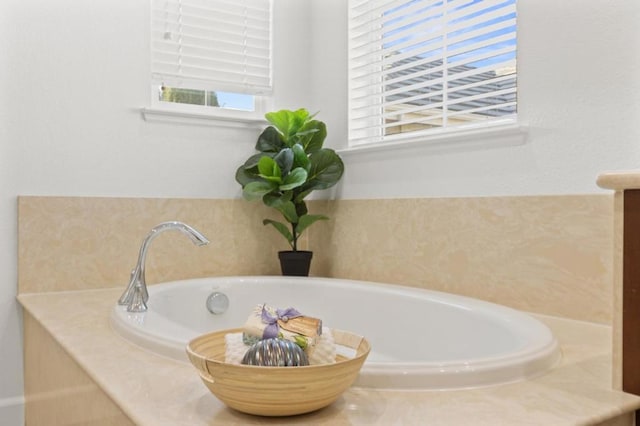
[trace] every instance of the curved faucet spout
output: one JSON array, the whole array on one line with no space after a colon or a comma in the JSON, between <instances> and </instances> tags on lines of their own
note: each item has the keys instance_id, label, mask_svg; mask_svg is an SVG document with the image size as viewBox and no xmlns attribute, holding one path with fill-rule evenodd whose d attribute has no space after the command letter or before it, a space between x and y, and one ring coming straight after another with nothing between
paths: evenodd
<instances>
[{"instance_id":1,"label":"curved faucet spout","mask_svg":"<svg viewBox=\"0 0 640 426\"><path fill-rule=\"evenodd\" d=\"M151 242L161 233L165 231L174 229L180 231L189 237L193 243L199 246L208 244L209 240L202 234L192 227L184 223L176 221L164 222L154 227L145 238L142 243L139 253L137 264L132 272L128 286L118 301L119 305L127 305L128 312L143 312L147 310L146 303L149 297L146 284L145 271L146 256Z\"/></svg>"},{"instance_id":2,"label":"curved faucet spout","mask_svg":"<svg viewBox=\"0 0 640 426\"><path fill-rule=\"evenodd\" d=\"M182 222L174 221L170 221L161 223L153 228L151 230L143 242L143 247L140 249L144 248L144 244L148 245L155 237L166 230L175 229L180 231L189 237L196 245L200 246L208 244L209 240L201 233L192 227Z\"/></svg>"}]
</instances>

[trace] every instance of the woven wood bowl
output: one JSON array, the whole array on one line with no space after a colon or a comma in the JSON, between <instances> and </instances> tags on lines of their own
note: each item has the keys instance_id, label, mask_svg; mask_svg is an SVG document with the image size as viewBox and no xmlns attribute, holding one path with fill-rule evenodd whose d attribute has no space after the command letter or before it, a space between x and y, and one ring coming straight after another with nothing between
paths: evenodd
<instances>
[{"instance_id":1,"label":"woven wood bowl","mask_svg":"<svg viewBox=\"0 0 640 426\"><path fill-rule=\"evenodd\" d=\"M243 331L239 329L231 329L205 334L189 342L186 351L191 362L198 370L202 381L215 396L231 408L246 413L265 416L287 416L311 412L330 405L346 390L353 384L370 350L370 345L365 338L345 331L332 329L332 333L336 344L355 350L353 359L339 354L335 364L330 364L294 367L270 367L230 364L225 362L225 334Z\"/></svg>"}]
</instances>

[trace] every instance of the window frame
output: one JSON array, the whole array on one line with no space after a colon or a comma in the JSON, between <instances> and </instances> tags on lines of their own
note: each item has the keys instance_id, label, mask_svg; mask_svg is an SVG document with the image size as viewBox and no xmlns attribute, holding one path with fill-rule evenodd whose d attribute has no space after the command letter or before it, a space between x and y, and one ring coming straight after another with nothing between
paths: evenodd
<instances>
[{"instance_id":1,"label":"window frame","mask_svg":"<svg viewBox=\"0 0 640 426\"><path fill-rule=\"evenodd\" d=\"M259 125L266 123L264 116L265 113L272 109L273 101L273 96L254 96L255 107L254 111L249 111L227 108L169 102L161 101L157 95L158 88L157 84L152 84L150 90L150 95L149 106L141 108L141 113L145 121L167 121L185 124L191 124L214 125L232 127L237 127L243 123L250 125L252 124Z\"/></svg>"}]
</instances>

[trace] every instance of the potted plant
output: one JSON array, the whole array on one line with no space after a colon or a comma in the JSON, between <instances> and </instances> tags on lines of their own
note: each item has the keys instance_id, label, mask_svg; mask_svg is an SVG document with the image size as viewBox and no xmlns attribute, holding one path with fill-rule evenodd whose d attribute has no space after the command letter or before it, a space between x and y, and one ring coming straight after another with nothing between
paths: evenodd
<instances>
[{"instance_id":1,"label":"potted plant","mask_svg":"<svg viewBox=\"0 0 640 426\"><path fill-rule=\"evenodd\" d=\"M261 199L264 204L276 210L283 216L285 223L267 218L263 220L263 225L272 225L290 244L291 250L279 252L283 275L308 275L312 252L298 250L298 241L302 233L311 225L320 220L328 220L327 215L309 214L305 200L314 190L322 190L334 186L343 175L344 167L342 160L332 149L322 147L327 134L325 123L316 119L305 109L299 109L295 111L287 110L267 113L265 117L270 124L259 136L255 147L258 152L251 156L237 169L236 179L243 189L243 197L248 200ZM292 265L293 269L289 269L288 265Z\"/></svg>"}]
</instances>

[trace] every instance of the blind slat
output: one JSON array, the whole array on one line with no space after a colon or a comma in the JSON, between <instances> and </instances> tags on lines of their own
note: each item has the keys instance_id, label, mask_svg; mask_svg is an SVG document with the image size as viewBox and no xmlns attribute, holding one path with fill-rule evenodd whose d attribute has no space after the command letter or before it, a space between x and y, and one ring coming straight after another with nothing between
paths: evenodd
<instances>
[{"instance_id":1,"label":"blind slat","mask_svg":"<svg viewBox=\"0 0 640 426\"><path fill-rule=\"evenodd\" d=\"M513 39L515 35L515 30L509 31L514 23L506 21L491 25L485 25L476 30L467 32L461 35L453 36L447 36L446 44L451 47L464 45L467 46L471 43L479 44L484 43L487 45ZM382 50L382 54L386 57L395 52L400 52L404 49L413 45L425 46L417 51L411 51L411 55L422 55L435 50L434 46L442 48L443 42L444 32L441 31L421 38L415 38ZM492 33L500 33L491 37L487 37ZM450 49L446 53L453 55Z\"/></svg>"},{"instance_id":2,"label":"blind slat","mask_svg":"<svg viewBox=\"0 0 640 426\"><path fill-rule=\"evenodd\" d=\"M257 95L269 94L272 88L271 17L272 0L152 0L151 36L152 40L151 59L152 78L159 83L174 82L184 88L204 88L208 90L220 90Z\"/></svg>"},{"instance_id":3,"label":"blind slat","mask_svg":"<svg viewBox=\"0 0 640 426\"><path fill-rule=\"evenodd\" d=\"M485 102L488 98L503 96L508 94L515 93L515 89L504 89L504 90L493 92L491 95L483 94L470 95L465 97L447 100L446 102L452 111L456 111L461 109L470 110L473 108L464 108L463 104L472 104L475 102L485 104L487 105L473 106L475 108L495 109L502 105L511 104L507 101ZM419 114L434 108L440 108L444 105L444 101L439 102L433 102L428 105L429 106L419 105L411 107L406 107L401 110L402 113L409 114L414 113ZM397 114L397 111L385 109L386 112L383 115L384 118ZM436 93L429 97L440 99L442 92ZM481 111L485 109L477 109Z\"/></svg>"},{"instance_id":4,"label":"blind slat","mask_svg":"<svg viewBox=\"0 0 640 426\"><path fill-rule=\"evenodd\" d=\"M188 16L198 16L204 18L208 17L214 19L221 17L237 16L248 17L262 17L270 15L270 3L265 1L240 1L206 0L200 1L192 0L154 0L152 4L152 12L155 14L172 14Z\"/></svg>"},{"instance_id":5,"label":"blind slat","mask_svg":"<svg viewBox=\"0 0 640 426\"><path fill-rule=\"evenodd\" d=\"M173 55L184 58L208 58L214 60L221 57L231 57L236 58L235 62L239 64L256 60L269 63L271 62L268 56L263 56L266 52L258 47L244 47L244 49L240 49L241 45L232 43L220 43L216 49L194 45L183 44L182 46L177 46L173 44L161 43L159 42L154 44L156 50L155 57L162 56Z\"/></svg>"}]
</instances>

